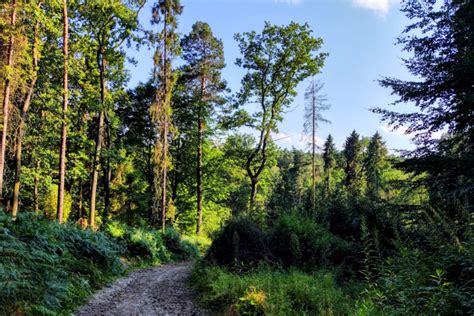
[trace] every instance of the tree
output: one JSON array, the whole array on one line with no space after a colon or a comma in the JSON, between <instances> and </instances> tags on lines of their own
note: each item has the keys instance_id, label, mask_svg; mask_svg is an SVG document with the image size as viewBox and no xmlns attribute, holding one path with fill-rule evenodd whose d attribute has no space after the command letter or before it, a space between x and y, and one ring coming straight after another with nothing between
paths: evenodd
<instances>
[{"instance_id":1,"label":"tree","mask_svg":"<svg viewBox=\"0 0 474 316\"><path fill-rule=\"evenodd\" d=\"M154 74L154 78L156 82L156 91L154 100L151 106L151 111L153 123L156 131L156 136L154 154L155 173L154 184L154 191L153 221L157 222L159 211L161 207L161 219L162 231L166 226L166 212L168 204L167 190L168 180L168 169L170 168L169 149L168 143L169 133L174 129L171 125L171 113L172 115L171 101L172 93L176 80L175 74L172 70L172 61L174 57L180 53L179 47L179 43L176 32L177 24L177 16L181 14L183 9L179 0L161 0L153 6L152 13L152 23L157 24L162 22L163 26L161 31L158 35L158 46L155 53L154 61L155 65Z\"/></svg>"},{"instance_id":2,"label":"tree","mask_svg":"<svg viewBox=\"0 0 474 316\"><path fill-rule=\"evenodd\" d=\"M322 116L321 112L329 109L331 107L326 103L328 98L320 93L324 86L322 83L316 82L313 78L306 90L305 97L306 101L305 114L304 133L311 138L310 144L311 148L312 164L312 204L313 212L315 211L316 197L316 146L317 148L316 130L319 126L319 122L328 123L330 122Z\"/></svg>"},{"instance_id":3,"label":"tree","mask_svg":"<svg viewBox=\"0 0 474 316\"><path fill-rule=\"evenodd\" d=\"M318 73L323 66L326 55L325 53L317 53L322 46L322 39L313 37L307 24L301 25L293 22L286 26L276 26L266 22L262 33L258 34L254 31L234 35L243 57L236 60L236 64L247 71L241 82L242 86L238 96L239 104L252 103L257 103L259 107L248 124L256 129L259 134L256 146L247 158L246 170L251 182L251 191L249 205L251 209L254 205L259 177L265 167L267 159L267 147L271 139L271 132L277 131L277 123L282 120L282 110L290 104L296 94L296 87L303 80Z\"/></svg>"},{"instance_id":4,"label":"tree","mask_svg":"<svg viewBox=\"0 0 474 316\"><path fill-rule=\"evenodd\" d=\"M25 29L23 30L27 35L31 50L29 52L29 59L30 63L26 72L28 79L25 96L19 108L20 115L18 124L15 148L15 171L13 187L12 208L12 217L15 218L19 210L20 185L20 181L22 158L22 144L24 136L27 116L33 97L35 87L38 77L38 65L41 48L40 35L40 18L37 17L41 15L41 2L33 2L24 8L28 15L33 16L32 28Z\"/></svg>"},{"instance_id":5,"label":"tree","mask_svg":"<svg viewBox=\"0 0 474 316\"><path fill-rule=\"evenodd\" d=\"M323 152L324 169L325 175L326 191L326 195L329 195L330 191L330 188L331 174L336 165L336 150L334 142L331 134L329 134L325 142Z\"/></svg>"},{"instance_id":6,"label":"tree","mask_svg":"<svg viewBox=\"0 0 474 316\"><path fill-rule=\"evenodd\" d=\"M472 1L457 0L445 1L439 6L439 1L413 0L405 0L402 9L410 19L417 20L405 28L404 35L398 38L398 44L403 45L405 50L414 53L411 57L404 60L407 70L421 80L415 81L408 81L387 77L380 81L381 85L392 89L392 93L400 97L395 103L413 102L421 110L413 113L400 113L379 108L373 109L377 113L382 114L383 119L397 126L406 125L409 133L415 133L415 139L420 146L418 154L436 144L431 138L432 134L446 129L449 133L465 139L465 145L473 143L473 95L474 75L471 70L474 66L472 55L474 48L474 30L471 25L474 15L474 5Z\"/></svg>"},{"instance_id":7,"label":"tree","mask_svg":"<svg viewBox=\"0 0 474 316\"><path fill-rule=\"evenodd\" d=\"M359 134L354 130L351 134L346 140L343 153L346 160L345 171L346 174L345 185L356 191L360 190L358 186L360 183L361 162L362 156L362 145L360 139Z\"/></svg>"},{"instance_id":8,"label":"tree","mask_svg":"<svg viewBox=\"0 0 474 316\"><path fill-rule=\"evenodd\" d=\"M376 132L371 139L368 147L367 156L365 160L364 167L365 172L367 180L367 192L370 197L375 198L379 197L379 192L381 188L382 173L386 168L386 163L385 161L387 153L387 150L380 134Z\"/></svg>"},{"instance_id":9,"label":"tree","mask_svg":"<svg viewBox=\"0 0 474 316\"><path fill-rule=\"evenodd\" d=\"M14 30L16 26L17 12L17 0L11 0L11 11L9 25L11 29L8 41L6 61L6 68L4 80L4 86L2 108L2 134L0 146L0 200L3 200L3 186L5 163L5 157L7 142L8 125L9 117L9 113L11 90L11 74L13 66L14 60L14 55L15 37Z\"/></svg>"},{"instance_id":10,"label":"tree","mask_svg":"<svg viewBox=\"0 0 474 316\"><path fill-rule=\"evenodd\" d=\"M57 218L60 224L63 222L63 214L64 192L66 160L66 152L67 130L67 122L68 100L69 95L68 92L68 31L69 28L68 23L68 15L67 0L63 0L63 55L64 59L63 70L63 100L62 119L63 119L61 131L60 157L59 168L59 182L58 191Z\"/></svg>"},{"instance_id":11,"label":"tree","mask_svg":"<svg viewBox=\"0 0 474 316\"><path fill-rule=\"evenodd\" d=\"M220 95L226 88L226 84L221 78L221 70L225 67L223 45L222 41L213 36L212 31L207 23L201 22L196 22L193 26L190 34L184 37L181 43L183 51L183 58L187 63L183 70L187 89L192 91L197 130L197 143L196 180L197 210L197 220L196 231L199 235L201 231L203 211L202 201L203 197L202 180L203 144L205 135L205 129L212 115L215 111L214 106L221 104L225 101Z\"/></svg>"},{"instance_id":12,"label":"tree","mask_svg":"<svg viewBox=\"0 0 474 316\"><path fill-rule=\"evenodd\" d=\"M125 53L121 47L124 42L129 43L133 40L140 42L140 39L133 34L139 29L138 14L145 4L144 0L123 1L115 0L116 1L92 2L77 7L83 23L79 24L83 27L82 32L84 37L88 37L90 48L95 56L95 65L89 64L91 75L96 80L99 105L94 109L98 114L94 153L92 159L89 223L91 227L95 226L97 190L104 142L106 142L106 148L109 152L105 160L104 173L104 214L106 219L110 203L110 172L111 127L113 95L109 90L109 84L113 82L115 87L121 87L126 79L123 75L123 65L125 61Z\"/></svg>"},{"instance_id":13,"label":"tree","mask_svg":"<svg viewBox=\"0 0 474 316\"><path fill-rule=\"evenodd\" d=\"M410 102L414 103L419 110L412 113L402 113L380 108L373 109L374 112L381 114L383 119L396 126L406 126L408 133L413 134L417 147L401 165L406 170L422 174L428 172L429 176L422 183L430 188L432 202L444 209L447 214L458 223L462 223L467 227L470 220L465 214L472 211L474 179L474 115L474 90L474 58L474 29L471 24L474 19L474 2L462 0L439 1L409 0L403 2L402 10L413 22L405 28L404 33L398 39L398 44L413 55L404 60L406 68L418 79L411 81L388 77L380 81L381 86L391 89L393 94L399 97L395 105ZM439 140L433 138L433 133L447 133Z\"/></svg>"}]
</instances>

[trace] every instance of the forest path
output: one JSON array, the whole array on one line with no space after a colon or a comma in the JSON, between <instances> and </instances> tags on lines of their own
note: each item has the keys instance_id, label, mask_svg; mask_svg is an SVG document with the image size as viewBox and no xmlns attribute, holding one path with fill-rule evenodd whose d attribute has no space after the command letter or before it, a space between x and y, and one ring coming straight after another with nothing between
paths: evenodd
<instances>
[{"instance_id":1,"label":"forest path","mask_svg":"<svg viewBox=\"0 0 474 316\"><path fill-rule=\"evenodd\" d=\"M112 284L96 293L87 304L79 308L75 315L85 316L98 315L125 315L129 316L136 315L206 315L193 301L193 294L186 284L193 263L185 263L164 265L159 267L149 268L140 270L133 272L127 277L116 281Z\"/></svg>"}]
</instances>

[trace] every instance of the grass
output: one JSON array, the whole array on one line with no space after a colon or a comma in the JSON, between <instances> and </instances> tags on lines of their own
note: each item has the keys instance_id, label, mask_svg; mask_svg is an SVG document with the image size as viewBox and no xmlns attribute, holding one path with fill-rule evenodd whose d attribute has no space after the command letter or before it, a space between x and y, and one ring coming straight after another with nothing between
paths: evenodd
<instances>
[{"instance_id":1,"label":"grass","mask_svg":"<svg viewBox=\"0 0 474 316\"><path fill-rule=\"evenodd\" d=\"M258 269L246 274L233 273L216 266L196 265L191 278L192 285L199 295L200 302L210 309L221 313L237 315L345 315L352 314L354 309L354 302L351 297L335 284L333 276L325 272L319 272L308 274L296 270L286 271L277 271L264 268Z\"/></svg>"}]
</instances>

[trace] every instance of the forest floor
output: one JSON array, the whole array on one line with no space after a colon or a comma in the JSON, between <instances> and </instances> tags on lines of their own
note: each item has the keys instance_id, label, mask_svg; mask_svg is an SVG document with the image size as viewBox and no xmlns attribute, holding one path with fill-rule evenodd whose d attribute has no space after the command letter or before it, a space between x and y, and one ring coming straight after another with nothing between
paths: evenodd
<instances>
[{"instance_id":1,"label":"forest floor","mask_svg":"<svg viewBox=\"0 0 474 316\"><path fill-rule=\"evenodd\" d=\"M187 283L192 263L188 263L171 264L158 267L144 269L133 272L127 277L116 281L109 286L96 293L87 304L79 308L75 315L85 316L96 315L199 315L208 314L201 310L193 300L193 292L188 288Z\"/></svg>"}]
</instances>

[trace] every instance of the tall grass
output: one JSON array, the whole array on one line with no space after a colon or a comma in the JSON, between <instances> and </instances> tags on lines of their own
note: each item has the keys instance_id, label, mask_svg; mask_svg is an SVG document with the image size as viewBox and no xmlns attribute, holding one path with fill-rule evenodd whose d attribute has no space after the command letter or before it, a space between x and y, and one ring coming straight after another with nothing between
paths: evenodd
<instances>
[{"instance_id":1,"label":"tall grass","mask_svg":"<svg viewBox=\"0 0 474 316\"><path fill-rule=\"evenodd\" d=\"M332 275L324 272L318 272L307 274L294 270L286 272L271 270L263 268L244 275L229 272L221 267L197 265L193 272L191 282L199 297L200 301L209 308L221 313L239 315L349 315L353 309L354 304L351 298L336 286Z\"/></svg>"}]
</instances>

